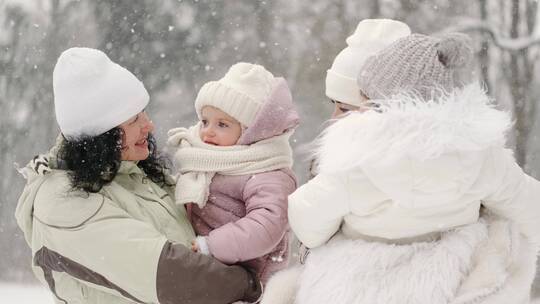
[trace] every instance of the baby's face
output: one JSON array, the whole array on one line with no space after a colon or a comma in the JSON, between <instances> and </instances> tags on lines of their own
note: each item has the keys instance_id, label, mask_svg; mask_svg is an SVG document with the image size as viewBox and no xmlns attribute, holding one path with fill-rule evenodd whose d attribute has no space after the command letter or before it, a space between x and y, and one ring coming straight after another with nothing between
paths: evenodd
<instances>
[{"instance_id":1,"label":"baby's face","mask_svg":"<svg viewBox=\"0 0 540 304\"><path fill-rule=\"evenodd\" d=\"M205 143L220 146L230 146L236 144L242 133L242 126L238 121L219 109L211 106L206 106L201 109L201 126L199 134L201 138Z\"/></svg>"}]
</instances>

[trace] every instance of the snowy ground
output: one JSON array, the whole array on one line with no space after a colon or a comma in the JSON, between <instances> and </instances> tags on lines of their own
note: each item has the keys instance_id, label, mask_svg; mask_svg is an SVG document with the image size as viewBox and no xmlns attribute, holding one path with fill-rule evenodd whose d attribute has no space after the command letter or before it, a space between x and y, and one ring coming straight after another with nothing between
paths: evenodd
<instances>
[{"instance_id":1,"label":"snowy ground","mask_svg":"<svg viewBox=\"0 0 540 304\"><path fill-rule=\"evenodd\" d=\"M39 285L28 285L30 286L12 284L6 283L0 283L0 303L5 304L53 304L54 302L52 297L48 290L43 287Z\"/></svg>"},{"instance_id":2,"label":"snowy ground","mask_svg":"<svg viewBox=\"0 0 540 304\"><path fill-rule=\"evenodd\" d=\"M0 303L5 304L54 304L53 298L49 292L43 287L38 285L34 286L27 286L12 284L4 283L0 283ZM540 298L537 298L529 304L540 304Z\"/></svg>"}]
</instances>

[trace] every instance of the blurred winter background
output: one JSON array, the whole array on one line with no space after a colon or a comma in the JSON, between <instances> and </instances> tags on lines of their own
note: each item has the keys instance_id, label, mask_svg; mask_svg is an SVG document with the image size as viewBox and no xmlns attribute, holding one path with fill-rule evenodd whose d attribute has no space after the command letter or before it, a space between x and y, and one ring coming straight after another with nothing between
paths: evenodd
<instances>
[{"instance_id":1,"label":"blurred winter background","mask_svg":"<svg viewBox=\"0 0 540 304\"><path fill-rule=\"evenodd\" d=\"M517 159L529 174L540 178L540 150L537 102L540 96L538 57L540 49L540 17L537 0L342 0L276 1L234 0L221 1L199 0L79 0L0 0L0 159L0 303L36 303L38 297L45 304L51 297L42 289L30 288L37 283L30 271L30 253L16 224L13 215L24 181L14 169L15 163L23 165L35 154L46 151L58 133L53 111L52 72L57 58L62 51L73 46L86 46L102 49L115 61L131 70L144 82L151 95L150 113L157 126L156 134L162 147L166 130L177 125L189 125L194 122L193 99L203 82L221 77L230 65L238 61L256 62L265 66L276 75L282 75L288 80L302 117L302 123L293 139L297 152L321 130L321 125L331 114L331 106L324 95L325 74L335 56L345 45L345 38L353 32L357 23L364 18L386 17L405 21L416 32L429 34L452 29L469 33L475 40L477 74L501 107L513 113L515 124L511 140ZM305 158L301 153L297 153L295 168L303 183L307 177Z\"/></svg>"}]
</instances>

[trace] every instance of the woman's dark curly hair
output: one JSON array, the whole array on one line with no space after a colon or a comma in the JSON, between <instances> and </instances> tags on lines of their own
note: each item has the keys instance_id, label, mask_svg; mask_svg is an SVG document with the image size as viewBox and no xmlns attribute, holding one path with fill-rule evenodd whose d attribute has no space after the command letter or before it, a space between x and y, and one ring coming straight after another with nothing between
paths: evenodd
<instances>
[{"instance_id":1,"label":"woman's dark curly hair","mask_svg":"<svg viewBox=\"0 0 540 304\"><path fill-rule=\"evenodd\" d=\"M78 138L77 140L65 140L60 148L58 157L64 163L71 181L71 185L73 189L81 189L87 192L95 193L100 191L104 185L108 184L113 181L120 167L121 159L123 131L119 126L100 135L91 137L90 136ZM165 172L169 167L169 163L168 159L160 155L157 150L155 139L152 134L149 134L147 140L148 141L149 155L147 159L138 162L137 166L141 168L149 179L160 185L171 185L166 181Z\"/></svg>"}]
</instances>

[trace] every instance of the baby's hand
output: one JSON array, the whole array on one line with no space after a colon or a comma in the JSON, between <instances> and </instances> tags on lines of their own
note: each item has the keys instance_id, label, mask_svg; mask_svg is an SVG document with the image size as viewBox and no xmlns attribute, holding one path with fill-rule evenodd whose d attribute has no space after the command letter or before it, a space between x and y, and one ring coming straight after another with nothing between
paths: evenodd
<instances>
[{"instance_id":1,"label":"baby's hand","mask_svg":"<svg viewBox=\"0 0 540 304\"><path fill-rule=\"evenodd\" d=\"M197 243L196 240L192 240L191 243L191 250L194 252L199 252L199 248Z\"/></svg>"},{"instance_id":2,"label":"baby's hand","mask_svg":"<svg viewBox=\"0 0 540 304\"><path fill-rule=\"evenodd\" d=\"M210 253L206 239L206 237L202 236L198 236L196 239L191 242L191 250L194 252L206 255L211 255Z\"/></svg>"}]
</instances>

